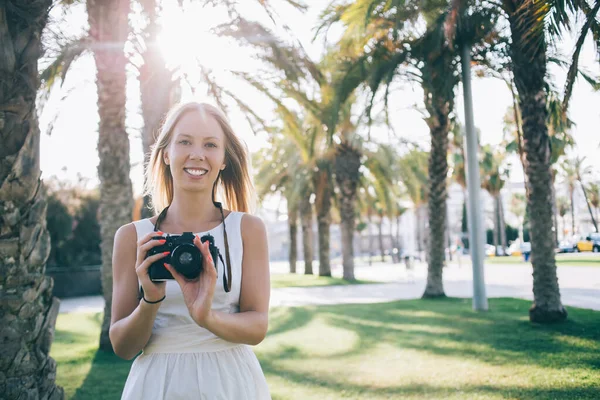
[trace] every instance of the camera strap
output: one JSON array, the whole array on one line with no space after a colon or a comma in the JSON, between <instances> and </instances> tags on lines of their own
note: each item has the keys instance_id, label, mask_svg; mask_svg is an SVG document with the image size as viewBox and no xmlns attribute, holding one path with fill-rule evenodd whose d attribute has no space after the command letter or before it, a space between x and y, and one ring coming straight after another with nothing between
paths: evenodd
<instances>
[{"instance_id":1,"label":"camera strap","mask_svg":"<svg viewBox=\"0 0 600 400\"><path fill-rule=\"evenodd\" d=\"M232 273L231 270L231 265L228 240L224 214L222 204L218 202L213 201L214 205L219 209L221 214L222 220L224 239L225 248L226 252L226 264L223 260L221 253L219 251L219 258L221 262L224 267L223 280L223 284L225 292L230 292L232 283L231 280ZM160 225L166 216L169 206L167 206L160 213L154 226L154 232L158 231Z\"/></svg>"}]
</instances>

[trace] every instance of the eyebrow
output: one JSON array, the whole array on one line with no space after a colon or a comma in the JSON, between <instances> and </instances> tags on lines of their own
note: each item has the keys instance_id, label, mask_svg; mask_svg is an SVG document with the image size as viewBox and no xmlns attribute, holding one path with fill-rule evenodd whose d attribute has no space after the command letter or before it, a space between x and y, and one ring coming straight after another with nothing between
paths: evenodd
<instances>
[{"instance_id":1,"label":"eyebrow","mask_svg":"<svg viewBox=\"0 0 600 400\"><path fill-rule=\"evenodd\" d=\"M193 138L193 135L192 135L185 133L181 133L177 134L177 137L184 137ZM220 138L213 136L209 136L211 137L204 137L203 140L215 140L219 141L221 140Z\"/></svg>"}]
</instances>

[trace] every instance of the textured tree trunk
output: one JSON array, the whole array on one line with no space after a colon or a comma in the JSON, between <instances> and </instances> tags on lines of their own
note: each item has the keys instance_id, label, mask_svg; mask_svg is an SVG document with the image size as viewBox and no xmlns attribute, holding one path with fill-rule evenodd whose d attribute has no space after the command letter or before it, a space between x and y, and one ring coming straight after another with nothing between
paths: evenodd
<instances>
[{"instance_id":1,"label":"textured tree trunk","mask_svg":"<svg viewBox=\"0 0 600 400\"><path fill-rule=\"evenodd\" d=\"M114 235L119 227L132 221L133 201L132 185L130 178L130 151L129 138L125 128L126 80L126 59L123 49L129 30L128 24L129 0L113 0L109 1L87 0L87 6L90 34L93 41L94 56L97 70L96 78L98 98L99 125L98 148L100 162L98 168L100 184L100 201L99 218L101 230L102 273L102 285L105 302L104 314L99 345L100 351L113 352L108 333L110 324L112 297L112 254Z\"/></svg>"},{"instance_id":2,"label":"textured tree trunk","mask_svg":"<svg viewBox=\"0 0 600 400\"><path fill-rule=\"evenodd\" d=\"M0 396L4 399L62 399L64 395L62 388L55 386L56 363L49 355L54 336L55 324L59 309L59 300L52 296L53 280L45 275L46 263L50 250L50 238L46 226L47 203L44 188L40 179L40 131L36 115L36 91L39 86L38 71L38 60L42 52L41 35L47 21L51 0L33 2L11 1L0 3L0 118Z\"/></svg>"},{"instance_id":3,"label":"textured tree trunk","mask_svg":"<svg viewBox=\"0 0 600 400\"><path fill-rule=\"evenodd\" d=\"M422 247L423 240L422 235L423 237L422 230L422 205L417 205L415 211L415 230L416 244L417 248L417 252L420 256L423 250L423 245Z\"/></svg>"},{"instance_id":4,"label":"textured tree trunk","mask_svg":"<svg viewBox=\"0 0 600 400\"><path fill-rule=\"evenodd\" d=\"M372 209L370 206L367 211L368 217L367 215L368 221L368 231L369 239L368 244L369 248L368 253L369 254L368 261L368 265L372 267L373 257L373 247L374 247L373 243L372 222Z\"/></svg>"},{"instance_id":5,"label":"textured tree trunk","mask_svg":"<svg viewBox=\"0 0 600 400\"><path fill-rule=\"evenodd\" d=\"M493 222L494 220L493 227L492 231L493 233L493 237L494 253L497 257L499 255L498 251L499 239L499 216L498 201L498 197L494 195L493 200L493 217L494 215Z\"/></svg>"},{"instance_id":6,"label":"textured tree trunk","mask_svg":"<svg viewBox=\"0 0 600 400\"><path fill-rule=\"evenodd\" d=\"M500 243L502 247L503 251L503 255L507 247L507 242L506 229L504 212L504 208L502 198L502 196L499 192L498 197L499 220L500 232L499 231L500 236Z\"/></svg>"},{"instance_id":7,"label":"textured tree trunk","mask_svg":"<svg viewBox=\"0 0 600 400\"><path fill-rule=\"evenodd\" d=\"M428 271L427 282L423 298L445 297L442 276L445 259L446 204L447 194L447 181L448 165L447 161L448 147L448 137L450 126L449 113L451 109L451 100L445 100L432 91L429 95L428 110L431 116L428 121L431 137L431 148L429 158L429 177L428 210L429 223L428 250Z\"/></svg>"},{"instance_id":8,"label":"textured tree trunk","mask_svg":"<svg viewBox=\"0 0 600 400\"><path fill-rule=\"evenodd\" d=\"M288 201L288 222L290 239L289 258L289 263L290 267L289 272L292 273L296 273L297 253L297 232L298 228L297 224L298 218L298 212L296 207L290 207Z\"/></svg>"},{"instance_id":9,"label":"textured tree trunk","mask_svg":"<svg viewBox=\"0 0 600 400\"><path fill-rule=\"evenodd\" d=\"M385 251L383 239L383 217L380 216L378 222L378 238L380 250L381 262L385 262Z\"/></svg>"},{"instance_id":10,"label":"textured tree trunk","mask_svg":"<svg viewBox=\"0 0 600 400\"><path fill-rule=\"evenodd\" d=\"M451 239L451 232L449 220L448 205L446 202L446 244L445 244L448 250L447 255L448 253L448 260L452 262L452 255L451 248L452 244Z\"/></svg>"},{"instance_id":11,"label":"textured tree trunk","mask_svg":"<svg viewBox=\"0 0 600 400\"><path fill-rule=\"evenodd\" d=\"M579 182L582 188L582 189L586 203L595 231L596 232L598 232L598 227L591 208L590 203L588 199L587 192L581 180L579 178Z\"/></svg>"},{"instance_id":12,"label":"textured tree trunk","mask_svg":"<svg viewBox=\"0 0 600 400\"><path fill-rule=\"evenodd\" d=\"M314 176L315 198L315 207L317 214L318 234L319 256L319 276L331 276L330 255L330 236L331 214L331 201L332 189L331 191L332 182L330 178L331 175L329 166L321 166Z\"/></svg>"},{"instance_id":13,"label":"textured tree trunk","mask_svg":"<svg viewBox=\"0 0 600 400\"><path fill-rule=\"evenodd\" d=\"M342 242L343 270L343 279L348 280L355 280L354 267L353 238L355 227L357 188L360 176L359 170L361 163L360 159L361 155L359 151L343 141L336 149L335 165L336 181L340 192L339 195Z\"/></svg>"},{"instance_id":14,"label":"textured tree trunk","mask_svg":"<svg viewBox=\"0 0 600 400\"><path fill-rule=\"evenodd\" d=\"M302 228L303 249L304 263L305 267L303 272L307 275L313 275L313 270L312 261L314 256L313 247L313 216L312 205L310 202L310 196L306 196L301 200L300 207L300 216Z\"/></svg>"},{"instance_id":15,"label":"textured tree trunk","mask_svg":"<svg viewBox=\"0 0 600 400\"><path fill-rule=\"evenodd\" d=\"M558 248L559 244L559 240L558 233L559 229L558 222L558 216L557 201L556 196L555 183L556 173L554 169L552 169L552 207L553 215L554 233L555 247Z\"/></svg>"},{"instance_id":16,"label":"textured tree trunk","mask_svg":"<svg viewBox=\"0 0 600 400\"><path fill-rule=\"evenodd\" d=\"M508 10L512 38L511 55L523 124L524 146L527 161L526 172L529 187L528 196L528 205L532 253L534 302L529 313L531 322L551 322L565 320L568 314L561 302L553 245L552 224L552 177L550 159L550 145L546 122L546 97L544 80L546 72L546 44L543 30L536 32L528 31L528 24L522 24L523 19L533 21L536 17L532 6L519 8L520 3L513 2L513 9ZM525 45L523 40L528 35L533 35L530 43L536 42L536 46Z\"/></svg>"},{"instance_id":17,"label":"textured tree trunk","mask_svg":"<svg viewBox=\"0 0 600 400\"><path fill-rule=\"evenodd\" d=\"M141 96L141 108L144 124L142 132L142 143L144 158L144 171L149 161L151 148L154 144L161 124L169 109L177 99L175 97L176 84L173 79L173 73L169 70L157 44L157 35L159 31L157 20L155 0L146 0L141 2L147 22L144 32L145 50L142 54L143 63L140 68L139 77ZM141 212L141 218L147 218L153 215L149 196L145 196Z\"/></svg>"},{"instance_id":18,"label":"textured tree trunk","mask_svg":"<svg viewBox=\"0 0 600 400\"><path fill-rule=\"evenodd\" d=\"M402 246L401 247L400 231L400 224L401 216L397 216L396 220L396 245L398 248L399 250Z\"/></svg>"},{"instance_id":19,"label":"textured tree trunk","mask_svg":"<svg viewBox=\"0 0 600 400\"><path fill-rule=\"evenodd\" d=\"M575 208L574 201L574 192L573 188L569 188L570 199L571 205L571 218L572 228L571 235L574 235L575 233L575 219L574 212Z\"/></svg>"}]
</instances>

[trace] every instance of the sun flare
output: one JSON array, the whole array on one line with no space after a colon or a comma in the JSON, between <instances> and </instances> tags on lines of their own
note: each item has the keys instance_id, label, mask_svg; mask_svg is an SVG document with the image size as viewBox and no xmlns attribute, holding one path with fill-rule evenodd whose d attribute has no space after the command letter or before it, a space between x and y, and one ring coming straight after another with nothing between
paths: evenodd
<instances>
[{"instance_id":1,"label":"sun flare","mask_svg":"<svg viewBox=\"0 0 600 400\"><path fill-rule=\"evenodd\" d=\"M169 67L181 68L183 72L190 74L202 67L211 71L223 71L235 68L236 53L239 47L230 39L221 37L211 33L211 29L228 20L227 14L217 7L202 7L198 5L190 4L183 9L174 5L165 9L161 19L162 30L157 39L158 45Z\"/></svg>"}]
</instances>

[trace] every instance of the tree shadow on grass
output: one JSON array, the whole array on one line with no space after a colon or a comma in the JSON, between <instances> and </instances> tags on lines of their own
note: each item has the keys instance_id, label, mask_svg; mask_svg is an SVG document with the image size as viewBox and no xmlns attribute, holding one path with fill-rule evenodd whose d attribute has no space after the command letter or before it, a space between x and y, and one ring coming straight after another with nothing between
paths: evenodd
<instances>
[{"instance_id":1,"label":"tree shadow on grass","mask_svg":"<svg viewBox=\"0 0 600 400\"><path fill-rule=\"evenodd\" d=\"M270 317L268 335L272 336L290 331L301 328L311 322L316 313L316 307L305 307L285 308L276 308L270 311Z\"/></svg>"},{"instance_id":2,"label":"tree shadow on grass","mask_svg":"<svg viewBox=\"0 0 600 400\"><path fill-rule=\"evenodd\" d=\"M451 299L439 300L415 300L376 304L325 306L314 308L312 318L319 318L329 325L354 332L357 338L348 351L320 356L311 355L311 343L290 343L273 351L261 352L259 356L260 363L268 378L289 382L291 387L303 387L306 393L320 393L329 397L343 392L343 398L401 398L408 396L427 398L443 398L454 395L464 399L485 396L491 398L532 399L599 399L600 395L597 370L600 365L600 313L588 310L569 309L569 319L562 323L550 325L531 324L528 319L528 312L531 302L517 299L490 299L490 312L480 313L471 310L471 299ZM424 384L416 383L371 386L354 382L343 373L344 368L324 373L322 369L295 368L296 365L319 365L319 361L330 361L338 358L341 366L354 356L374 354L375 348L382 343L404 349L503 366L534 365L556 371L565 368L588 370L577 373L574 383L568 386L559 382L541 387L513 384L492 384L486 385L465 383L436 385L424 377ZM280 385L273 394L273 399L301 398L287 396ZM321 338L335 343L336 338ZM296 314L310 319L296 310Z\"/></svg>"},{"instance_id":3,"label":"tree shadow on grass","mask_svg":"<svg viewBox=\"0 0 600 400\"><path fill-rule=\"evenodd\" d=\"M115 355L97 351L92 361L92 366L83 383L76 391L73 400L109 400L120 399L123 388L133 361L127 361L122 359Z\"/></svg>"},{"instance_id":4,"label":"tree shadow on grass","mask_svg":"<svg viewBox=\"0 0 600 400\"><path fill-rule=\"evenodd\" d=\"M354 331L359 336L359 341L349 355L366 353L382 342L392 343L400 348L408 348L448 356L469 357L495 365L535 363L547 367L580 366L584 364L593 368L600 366L600 313L588 310L570 309L569 319L562 323L550 325L531 324L527 318L530 302L516 299L491 299L491 312L479 313L470 310L470 299L447 299L442 301L430 300L404 301L380 304L375 307L368 305L352 305L341 308L325 307L319 309L319 313L333 326Z\"/></svg>"},{"instance_id":5,"label":"tree shadow on grass","mask_svg":"<svg viewBox=\"0 0 600 400\"><path fill-rule=\"evenodd\" d=\"M600 366L600 313L588 310L569 308L569 319L563 323L548 325L531 324L528 319L529 301L514 299L490 299L490 312L480 313L471 310L471 299L449 299L439 300L419 300L374 304L323 306L301 312L297 309L288 309L289 316L302 315L303 320L320 319L330 326L352 331L357 339L347 351L320 356L311 354L310 343L290 343L274 351L260 352L259 359L266 374L302 386L335 392L356 393L356 398L362 398L361 394L371 393L374 397L395 398L423 393L424 398L434 397L439 398L462 391L467 399L482 394L522 399L599 399L600 388L597 371ZM294 368L295 362L316 364L339 357L339 363L347 362L349 357L370 354L382 343L402 349L409 349L432 354L502 366L534 365L556 371L566 368L579 370L577 387L561 387L560 383L544 388L498 385L464 385L449 387L430 385L428 381L422 385L403 385L373 388L344 380L343 374L319 374L319 368L309 372ZM336 338L323 337L324 341L331 340L334 345ZM275 392L274 398L286 398ZM294 327L293 321L287 321L288 326Z\"/></svg>"}]
</instances>

